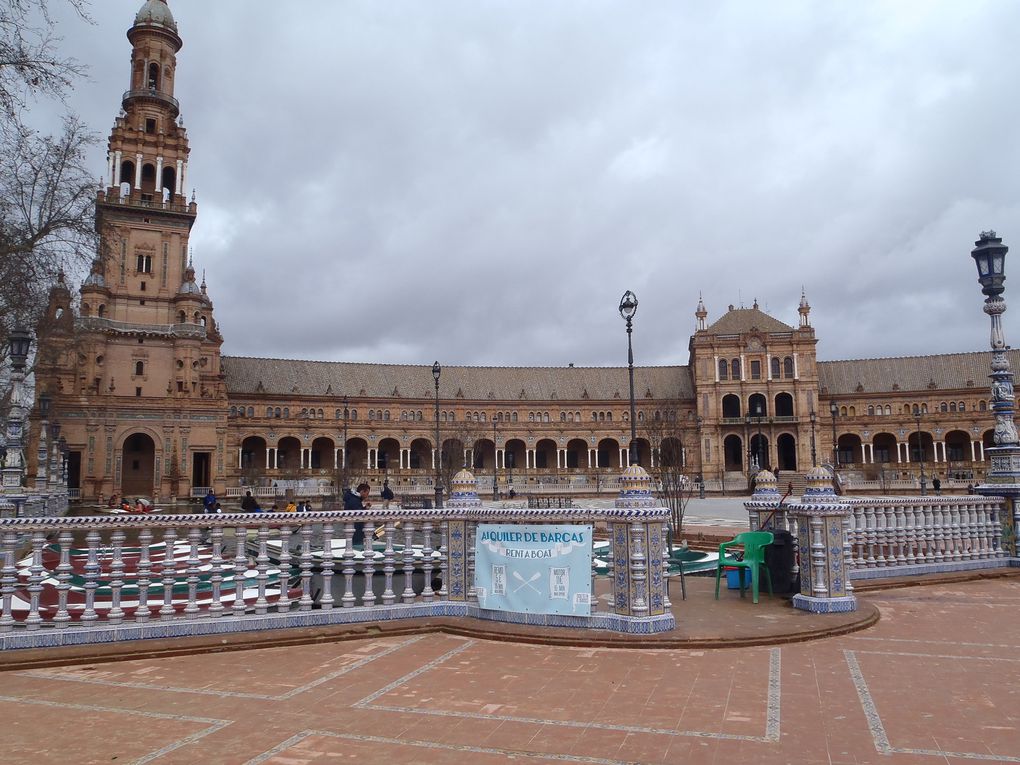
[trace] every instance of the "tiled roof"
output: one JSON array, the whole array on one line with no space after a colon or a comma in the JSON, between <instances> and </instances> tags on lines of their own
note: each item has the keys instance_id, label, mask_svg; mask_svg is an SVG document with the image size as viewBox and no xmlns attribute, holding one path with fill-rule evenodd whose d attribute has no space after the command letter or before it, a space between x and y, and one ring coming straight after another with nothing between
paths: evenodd
<instances>
[{"instance_id":1,"label":"tiled roof","mask_svg":"<svg viewBox=\"0 0 1020 765\"><path fill-rule=\"evenodd\" d=\"M820 394L832 396L868 393L881 393L897 391L930 391L964 389L972 387L985 388L989 386L991 351L912 357L904 357L818 362ZM1012 370L1020 370L1020 350L1007 351Z\"/></svg>"},{"instance_id":2,"label":"tiled roof","mask_svg":"<svg viewBox=\"0 0 1020 765\"><path fill-rule=\"evenodd\" d=\"M733 308L708 327L707 332L714 335L741 334L756 329L762 332L776 332L785 333L794 331L793 327L789 326L756 308Z\"/></svg>"},{"instance_id":3,"label":"tiled roof","mask_svg":"<svg viewBox=\"0 0 1020 765\"><path fill-rule=\"evenodd\" d=\"M321 396L330 392L335 396L423 399L434 398L434 383L430 366L311 361L238 357L222 357L228 393L232 395L261 394L293 396ZM555 400L574 401L588 398L601 401L629 398L628 369L621 367L453 367L443 367L440 384L440 397L445 400L460 398L478 401L530 401L546 405ZM662 400L694 398L690 369L686 366L635 367L635 395L639 401L649 396Z\"/></svg>"}]
</instances>

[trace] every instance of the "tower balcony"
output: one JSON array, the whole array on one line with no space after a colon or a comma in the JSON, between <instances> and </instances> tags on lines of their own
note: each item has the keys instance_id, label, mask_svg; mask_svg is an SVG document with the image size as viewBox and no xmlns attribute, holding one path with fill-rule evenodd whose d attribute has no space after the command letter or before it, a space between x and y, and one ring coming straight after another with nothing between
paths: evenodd
<instances>
[{"instance_id":1,"label":"tower balcony","mask_svg":"<svg viewBox=\"0 0 1020 765\"><path fill-rule=\"evenodd\" d=\"M131 90L124 92L122 99L122 104L125 109L133 102L137 101L155 103L163 106L169 108L172 117L175 118L179 115L180 111L178 100L171 96L164 93L160 92L154 88L149 89Z\"/></svg>"},{"instance_id":2,"label":"tower balcony","mask_svg":"<svg viewBox=\"0 0 1020 765\"><path fill-rule=\"evenodd\" d=\"M150 335L170 337L198 339L205 339L207 335L206 325L190 323L156 324L124 322L102 317L78 317L78 326L84 330L104 332L112 334Z\"/></svg>"}]
</instances>

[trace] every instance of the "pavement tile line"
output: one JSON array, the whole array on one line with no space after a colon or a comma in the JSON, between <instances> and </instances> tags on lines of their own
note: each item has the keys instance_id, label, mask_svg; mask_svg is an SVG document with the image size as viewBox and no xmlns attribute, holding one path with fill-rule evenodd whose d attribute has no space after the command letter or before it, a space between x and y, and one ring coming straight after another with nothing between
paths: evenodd
<instances>
[{"instance_id":1,"label":"pavement tile line","mask_svg":"<svg viewBox=\"0 0 1020 765\"><path fill-rule=\"evenodd\" d=\"M846 635L845 639L880 642L884 643L886 642L893 643L897 642L904 643L920 643L926 645L944 645L987 648L998 648L1010 650L1015 650L1020 649L1020 644L1003 644L959 641L953 640L919 639L882 637L872 637L853 635Z\"/></svg>"},{"instance_id":2,"label":"pavement tile line","mask_svg":"<svg viewBox=\"0 0 1020 765\"><path fill-rule=\"evenodd\" d=\"M51 669L27 670L14 673L15 675L37 679L62 681L121 688L148 690L175 693L185 693L212 696L223 698L239 698L270 701L286 701L323 684L361 668L425 638L425 635L419 635L389 646L378 652L360 659L337 670L321 676L307 683L280 694L274 695L235 691L221 691L209 689L200 689L136 682L124 682L85 677L63 675Z\"/></svg>"},{"instance_id":3,"label":"pavement tile line","mask_svg":"<svg viewBox=\"0 0 1020 765\"><path fill-rule=\"evenodd\" d=\"M418 677L438 667L450 659L475 645L475 641L468 642L444 654L386 685L375 692L352 704L351 708L395 712L404 714L500 721L569 728L592 729L620 732L742 741L761 743L778 743L780 738L781 702L781 649L777 647L770 648L765 734L760 736L699 731L682 731L633 725L571 721L560 721L522 716L488 714L397 706L373 703L378 699Z\"/></svg>"},{"instance_id":4,"label":"pavement tile line","mask_svg":"<svg viewBox=\"0 0 1020 765\"><path fill-rule=\"evenodd\" d=\"M891 746L877 708L857 659L856 653L881 654L897 656L907 655L925 658L968 659L980 659L984 657L950 656L934 656L926 654L902 654L876 651L858 652L844 649L843 653L856 689L872 735L876 750L882 755L905 754L939 757L943 759L952 758L997 762L1020 763L1020 757L1015 756L965 752L958 752L916 748L896 747Z\"/></svg>"},{"instance_id":5,"label":"pavement tile line","mask_svg":"<svg viewBox=\"0 0 1020 765\"><path fill-rule=\"evenodd\" d=\"M155 719L208 724L208 727L170 743L131 762L130 765L144 765L180 748L196 742L232 724L232 720L188 716L103 706L5 696L0 696L0 702L6 701L19 704L28 704L63 709L71 709L93 713L102 712L117 714L122 714Z\"/></svg>"},{"instance_id":6,"label":"pavement tile line","mask_svg":"<svg viewBox=\"0 0 1020 765\"><path fill-rule=\"evenodd\" d=\"M248 761L243 765L260 765L311 737L325 737L336 738L352 741L401 746L410 746L438 750L470 753L475 754L490 754L513 758L557 761L595 765L644 765L637 761L625 761L575 755L492 748L467 745L446 744L414 739L403 739L315 730L305 730L289 738L273 748ZM286 762L296 762L289 758Z\"/></svg>"}]
</instances>

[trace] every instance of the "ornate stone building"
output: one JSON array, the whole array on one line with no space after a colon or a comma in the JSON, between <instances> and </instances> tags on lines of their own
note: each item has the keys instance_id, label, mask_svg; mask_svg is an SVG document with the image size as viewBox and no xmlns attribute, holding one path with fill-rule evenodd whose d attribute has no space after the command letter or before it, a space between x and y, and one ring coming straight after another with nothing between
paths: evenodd
<instances>
[{"instance_id":1,"label":"ornate stone building","mask_svg":"<svg viewBox=\"0 0 1020 765\"><path fill-rule=\"evenodd\" d=\"M164 498L257 482L387 476L398 484L432 477L437 459L433 379L430 367L223 357L211 299L189 260L188 238L199 211L194 197L185 198L190 146L174 93L181 36L164 0L147 0L127 34L132 47L129 84L109 139L103 188L98 192L96 217L102 245L76 305L62 282L53 291L37 375L39 393L50 392L70 450L70 480L86 499L120 493ZM713 322L699 299L686 365L635 369L638 453L643 466L681 462L713 488L744 485L755 465L803 473L814 463L838 461L842 472L868 479L915 475L923 457L929 473L980 478L994 423L987 406L987 353L819 362L807 298L802 296L795 327L752 307L730 308ZM569 368L446 367L441 373L439 424L443 470L451 472L465 465L519 487L582 480L589 485L626 467L630 425L626 368Z\"/></svg>"}]
</instances>

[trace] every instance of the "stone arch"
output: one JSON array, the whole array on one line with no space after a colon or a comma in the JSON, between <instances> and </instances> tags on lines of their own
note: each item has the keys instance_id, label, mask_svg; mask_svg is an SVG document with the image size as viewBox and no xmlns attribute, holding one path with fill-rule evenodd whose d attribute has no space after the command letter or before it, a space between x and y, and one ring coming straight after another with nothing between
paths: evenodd
<instances>
[{"instance_id":1,"label":"stone arch","mask_svg":"<svg viewBox=\"0 0 1020 765\"><path fill-rule=\"evenodd\" d=\"M241 470L263 470L266 463L266 457L267 443L266 439L261 436L255 435L250 435L241 440Z\"/></svg>"},{"instance_id":2,"label":"stone arch","mask_svg":"<svg viewBox=\"0 0 1020 765\"><path fill-rule=\"evenodd\" d=\"M791 417L795 416L794 409L794 400L792 395L787 392L780 392L775 397L775 415L778 417Z\"/></svg>"},{"instance_id":3,"label":"stone arch","mask_svg":"<svg viewBox=\"0 0 1020 765\"><path fill-rule=\"evenodd\" d=\"M619 442L614 438L604 438L599 441L597 449L598 463L598 468L612 468L617 470L621 470L619 449L621 448Z\"/></svg>"},{"instance_id":4,"label":"stone arch","mask_svg":"<svg viewBox=\"0 0 1020 765\"><path fill-rule=\"evenodd\" d=\"M723 418L739 418L741 415L741 402L739 396L732 394L726 394L722 400L722 414Z\"/></svg>"},{"instance_id":5,"label":"stone arch","mask_svg":"<svg viewBox=\"0 0 1020 765\"><path fill-rule=\"evenodd\" d=\"M739 435L731 434L725 437L723 443L725 471L742 471L744 463L743 446L743 440Z\"/></svg>"},{"instance_id":6,"label":"stone arch","mask_svg":"<svg viewBox=\"0 0 1020 765\"><path fill-rule=\"evenodd\" d=\"M419 437L412 440L410 446L410 461L409 466L412 469L427 470L433 470L432 460L433 442L423 437Z\"/></svg>"},{"instance_id":7,"label":"stone arch","mask_svg":"<svg viewBox=\"0 0 1020 765\"><path fill-rule=\"evenodd\" d=\"M777 460L777 466L779 470L785 471L789 470L794 471L798 471L797 450L796 438L791 433L782 433L776 438Z\"/></svg>"},{"instance_id":8,"label":"stone arch","mask_svg":"<svg viewBox=\"0 0 1020 765\"><path fill-rule=\"evenodd\" d=\"M121 445L122 467L121 492L124 497L132 496L152 497L154 493L156 441L149 433L136 430L126 436Z\"/></svg>"}]
</instances>

